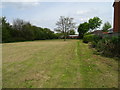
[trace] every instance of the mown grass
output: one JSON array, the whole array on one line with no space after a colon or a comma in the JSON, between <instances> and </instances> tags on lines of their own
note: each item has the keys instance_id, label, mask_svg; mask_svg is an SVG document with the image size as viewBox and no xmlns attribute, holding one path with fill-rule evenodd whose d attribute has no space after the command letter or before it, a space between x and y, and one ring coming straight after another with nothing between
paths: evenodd
<instances>
[{"instance_id":1,"label":"mown grass","mask_svg":"<svg viewBox=\"0 0 120 90\"><path fill-rule=\"evenodd\" d=\"M83 87L86 88L118 88L118 61L115 61L117 60L113 58L109 58L94 54L94 51L88 47L88 44L85 44L80 41L81 42L78 42L79 49L78 54L79 52L79 57L81 61L81 72L83 79Z\"/></svg>"},{"instance_id":2,"label":"mown grass","mask_svg":"<svg viewBox=\"0 0 120 90\"><path fill-rule=\"evenodd\" d=\"M62 40L48 40L46 41L38 41L28 42L8 43L4 43L3 46L3 88L97 88L108 87L106 88L118 87L118 62L111 58L106 58L99 55L97 55L93 54L93 50L89 48L87 44L85 44L78 40L67 40L66 42Z\"/></svg>"}]
</instances>

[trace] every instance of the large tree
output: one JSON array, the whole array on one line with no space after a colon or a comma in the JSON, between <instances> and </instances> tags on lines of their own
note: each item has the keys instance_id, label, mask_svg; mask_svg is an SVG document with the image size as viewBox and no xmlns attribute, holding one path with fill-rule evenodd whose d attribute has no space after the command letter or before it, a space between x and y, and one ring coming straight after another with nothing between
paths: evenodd
<instances>
[{"instance_id":1,"label":"large tree","mask_svg":"<svg viewBox=\"0 0 120 90\"><path fill-rule=\"evenodd\" d=\"M102 28L102 29L104 32L108 32L108 29L112 27L110 23L108 22L106 22L106 24L105 22Z\"/></svg>"},{"instance_id":2,"label":"large tree","mask_svg":"<svg viewBox=\"0 0 120 90\"><path fill-rule=\"evenodd\" d=\"M90 19L89 20L89 27L91 31L92 31L100 27L102 23L102 21L99 17L95 17Z\"/></svg>"},{"instance_id":3,"label":"large tree","mask_svg":"<svg viewBox=\"0 0 120 90\"><path fill-rule=\"evenodd\" d=\"M29 23L27 23L23 25L22 28L22 38L23 36L25 40L34 40L35 37L34 32L32 28L32 25Z\"/></svg>"},{"instance_id":4,"label":"large tree","mask_svg":"<svg viewBox=\"0 0 120 90\"><path fill-rule=\"evenodd\" d=\"M84 34L89 31L89 23L85 22L81 24L80 24L78 28L79 36L81 38L83 38Z\"/></svg>"},{"instance_id":5,"label":"large tree","mask_svg":"<svg viewBox=\"0 0 120 90\"><path fill-rule=\"evenodd\" d=\"M18 19L14 19L13 22L13 28L17 30L23 30L23 26L29 23L30 22L27 22L21 19L17 18Z\"/></svg>"},{"instance_id":6,"label":"large tree","mask_svg":"<svg viewBox=\"0 0 120 90\"><path fill-rule=\"evenodd\" d=\"M56 24L57 26L58 27L54 30L61 33L63 33L64 37L64 41L66 41L66 37L67 37L69 31L75 28L75 23L73 22L73 18L61 16L60 17Z\"/></svg>"}]
</instances>

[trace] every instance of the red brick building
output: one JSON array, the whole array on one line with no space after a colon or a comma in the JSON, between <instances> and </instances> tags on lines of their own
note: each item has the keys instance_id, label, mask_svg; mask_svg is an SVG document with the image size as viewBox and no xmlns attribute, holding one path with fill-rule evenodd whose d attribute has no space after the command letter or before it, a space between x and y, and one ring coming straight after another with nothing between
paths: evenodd
<instances>
[{"instance_id":1,"label":"red brick building","mask_svg":"<svg viewBox=\"0 0 120 90\"><path fill-rule=\"evenodd\" d=\"M114 11L114 27L113 31L116 32L120 32L120 0L115 0L114 5L113 3Z\"/></svg>"}]
</instances>

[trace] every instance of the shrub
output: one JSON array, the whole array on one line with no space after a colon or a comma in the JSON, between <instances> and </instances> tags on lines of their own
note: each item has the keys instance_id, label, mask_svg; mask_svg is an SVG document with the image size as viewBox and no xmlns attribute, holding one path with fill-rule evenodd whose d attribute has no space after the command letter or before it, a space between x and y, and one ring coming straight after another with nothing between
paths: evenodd
<instances>
[{"instance_id":1,"label":"shrub","mask_svg":"<svg viewBox=\"0 0 120 90\"><path fill-rule=\"evenodd\" d=\"M91 43L92 43L92 47L95 48L100 40L102 40L102 37L100 36L94 35L93 40Z\"/></svg>"},{"instance_id":2,"label":"shrub","mask_svg":"<svg viewBox=\"0 0 120 90\"><path fill-rule=\"evenodd\" d=\"M93 39L94 35L90 34L91 35L84 35L83 40L84 43L87 43L93 41Z\"/></svg>"},{"instance_id":3,"label":"shrub","mask_svg":"<svg viewBox=\"0 0 120 90\"><path fill-rule=\"evenodd\" d=\"M91 43L96 44L101 38L101 37L96 35L90 34L86 34L87 35L84 35L83 41L84 43L93 42Z\"/></svg>"},{"instance_id":4,"label":"shrub","mask_svg":"<svg viewBox=\"0 0 120 90\"><path fill-rule=\"evenodd\" d=\"M98 42L96 47L97 51L98 51L107 56L113 56L111 57L115 56L120 57L120 47L119 49L120 45L120 36L118 37L119 36L115 37L106 37L102 39Z\"/></svg>"},{"instance_id":5,"label":"shrub","mask_svg":"<svg viewBox=\"0 0 120 90\"><path fill-rule=\"evenodd\" d=\"M85 36L84 34L83 42L86 43L90 42L90 46L97 49L97 51L106 56L113 57L120 57L120 36L109 37L105 37L103 38L99 36L90 34L86 34Z\"/></svg>"}]
</instances>

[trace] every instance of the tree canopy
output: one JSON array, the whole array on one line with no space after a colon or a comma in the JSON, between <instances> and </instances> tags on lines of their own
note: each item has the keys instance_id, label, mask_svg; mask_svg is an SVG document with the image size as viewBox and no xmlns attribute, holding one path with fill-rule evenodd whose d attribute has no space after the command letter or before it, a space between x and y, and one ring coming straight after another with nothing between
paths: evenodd
<instances>
[{"instance_id":1,"label":"tree canopy","mask_svg":"<svg viewBox=\"0 0 120 90\"><path fill-rule=\"evenodd\" d=\"M78 27L79 37L82 38L83 38L84 34L88 32L88 31L92 31L100 27L102 23L102 21L99 17L96 17L89 19L88 22L81 23Z\"/></svg>"},{"instance_id":2,"label":"tree canopy","mask_svg":"<svg viewBox=\"0 0 120 90\"><path fill-rule=\"evenodd\" d=\"M89 22L89 28L92 30L94 30L100 27L102 23L102 21L99 17L95 17L90 19L89 18L88 24Z\"/></svg>"},{"instance_id":3,"label":"tree canopy","mask_svg":"<svg viewBox=\"0 0 120 90\"><path fill-rule=\"evenodd\" d=\"M108 32L108 28L109 29L112 27L110 23L108 22L106 22L106 24L105 22L102 28L102 29L104 32Z\"/></svg>"},{"instance_id":4,"label":"tree canopy","mask_svg":"<svg viewBox=\"0 0 120 90\"><path fill-rule=\"evenodd\" d=\"M84 34L88 31L89 31L89 23L85 22L81 24L80 24L78 28L79 36L81 38L83 38Z\"/></svg>"},{"instance_id":5,"label":"tree canopy","mask_svg":"<svg viewBox=\"0 0 120 90\"><path fill-rule=\"evenodd\" d=\"M3 17L1 18L2 22L2 42L12 42L23 41L38 40L53 39L57 38L56 34L54 34L54 32L47 28L43 28L32 25L30 22L27 22L21 19L16 19L14 20L12 25L9 24L9 21L8 23L5 17Z\"/></svg>"},{"instance_id":6,"label":"tree canopy","mask_svg":"<svg viewBox=\"0 0 120 90\"><path fill-rule=\"evenodd\" d=\"M75 35L75 30L73 29L69 31L69 35Z\"/></svg>"},{"instance_id":7,"label":"tree canopy","mask_svg":"<svg viewBox=\"0 0 120 90\"><path fill-rule=\"evenodd\" d=\"M64 37L64 39L65 41L67 36L69 32L69 31L75 28L75 23L73 22L73 18L61 16L60 17L56 24L57 26L57 28L55 28L55 31L61 33L63 33Z\"/></svg>"}]
</instances>

